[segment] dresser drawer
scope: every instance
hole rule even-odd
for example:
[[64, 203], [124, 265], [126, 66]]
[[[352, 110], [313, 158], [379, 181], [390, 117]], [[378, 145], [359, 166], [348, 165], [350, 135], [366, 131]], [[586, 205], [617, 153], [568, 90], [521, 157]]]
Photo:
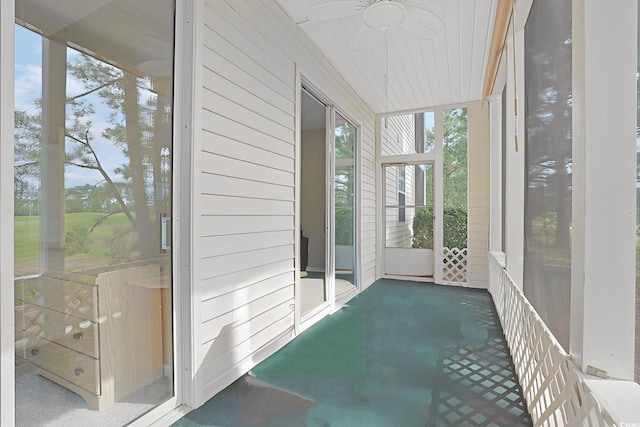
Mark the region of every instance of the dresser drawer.
[[34, 336], [48, 340], [85, 354], [94, 358], [98, 358], [98, 339], [97, 324], [92, 321], [65, 314], [32, 304], [25, 303], [15, 306], [16, 316], [16, 328], [20, 328]]
[[45, 276], [21, 279], [15, 282], [15, 298], [22, 301], [49, 308], [49, 309], [81, 318], [86, 320], [97, 321], [97, 287], [91, 285], [75, 281]]
[[14, 340], [15, 355], [22, 359], [26, 359], [26, 354], [25, 350], [26, 346], [26, 341], [27, 341], [24, 337], [24, 332], [21, 330], [15, 329]]
[[25, 332], [25, 338], [29, 338], [26, 347], [26, 357], [29, 362], [86, 390], [96, 395], [100, 395], [99, 366], [99, 361], [83, 354], [57, 344], [35, 336]]

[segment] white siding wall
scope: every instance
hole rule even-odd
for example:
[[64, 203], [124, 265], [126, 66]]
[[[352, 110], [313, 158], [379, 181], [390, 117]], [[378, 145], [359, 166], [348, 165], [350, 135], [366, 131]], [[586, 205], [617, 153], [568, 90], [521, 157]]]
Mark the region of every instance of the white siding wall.
[[296, 64], [305, 77], [361, 127], [361, 194], [362, 286], [368, 287], [375, 279], [375, 183], [374, 114], [356, 95], [299, 29], [273, 0], [206, 0], [204, 5], [201, 105], [201, 135], [195, 140], [194, 225], [194, 288], [196, 317], [194, 335], [196, 346], [194, 357], [197, 407], [250, 369], [285, 341], [274, 341], [283, 336], [288, 339], [293, 329], [295, 221]]
[[[411, 114], [390, 116], [387, 121], [383, 119], [381, 140], [382, 138], [381, 151], [383, 156], [410, 154], [415, 152], [415, 116]], [[415, 210], [409, 209], [405, 210], [405, 222], [399, 223], [398, 210], [388, 209], [386, 215], [386, 247], [401, 247], [406, 248], [411, 247], [411, 226]], [[398, 185], [397, 168], [387, 169], [384, 198], [386, 197], [385, 205], [398, 205]], [[407, 168], [405, 178], [405, 205], [414, 205], [414, 175], [413, 168]]]
[[487, 256], [489, 237], [489, 223], [490, 219], [489, 210], [489, 114], [489, 106], [480, 102], [476, 102], [468, 104], [468, 136], [469, 176], [468, 201], [469, 205], [468, 216], [468, 241], [469, 271], [469, 286], [478, 287], [486, 288], [488, 284], [488, 260]]

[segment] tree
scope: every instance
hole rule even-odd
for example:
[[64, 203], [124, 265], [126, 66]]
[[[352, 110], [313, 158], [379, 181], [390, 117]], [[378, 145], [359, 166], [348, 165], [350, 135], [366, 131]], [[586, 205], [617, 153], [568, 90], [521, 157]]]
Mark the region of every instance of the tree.
[[[171, 174], [170, 154], [171, 146], [171, 118], [170, 97], [155, 90], [157, 81], [137, 76], [85, 54], [75, 54], [67, 64], [67, 79], [81, 86], [80, 93], [66, 97], [65, 168], [69, 173], [75, 168], [95, 171], [100, 177], [97, 183], [88, 182], [66, 190], [66, 212], [90, 211], [103, 213], [89, 232], [112, 214], [123, 211], [131, 225], [130, 232], [138, 237], [120, 240], [134, 243], [129, 252], [141, 258], [149, 258], [159, 255], [160, 229], [153, 225], [160, 219], [160, 213], [170, 212], [170, 196]], [[35, 112], [17, 111], [16, 116], [15, 148], [16, 156], [16, 200], [38, 198], [40, 184], [41, 102], [37, 99]], [[109, 144], [112, 148], [107, 151], [120, 151], [125, 161], [115, 170], [104, 166], [102, 154]]]
[[[466, 108], [449, 109], [442, 112], [443, 128], [443, 198], [442, 202], [444, 211], [443, 224], [443, 243], [445, 247], [466, 248], [468, 199], [468, 133], [467, 112]], [[417, 212], [414, 221], [413, 247], [433, 247], [433, 231], [426, 228], [433, 227], [433, 212], [429, 209], [422, 209]], [[425, 174], [426, 200], [433, 200], [433, 174]], [[435, 136], [433, 130], [425, 128], [425, 143], [432, 146], [435, 142]]]
[[[69, 73], [80, 81], [85, 87], [85, 91], [67, 100], [71, 115], [66, 135], [71, 148], [67, 153], [67, 164], [77, 167], [97, 170], [102, 176], [106, 187], [110, 188], [110, 193], [129, 220], [139, 238], [131, 240], [137, 242], [135, 250], [143, 258], [156, 256], [159, 246], [159, 227], [152, 226], [160, 216], [160, 212], [168, 212], [170, 208], [169, 201], [163, 198], [159, 200], [156, 196], [163, 193], [168, 194], [170, 182], [170, 166], [162, 159], [167, 157], [170, 144], [171, 115], [167, 97], [151, 93], [152, 84], [149, 79], [141, 78], [86, 55], [79, 55], [75, 61], [69, 64]], [[90, 133], [93, 125], [90, 116], [95, 106], [86, 97], [94, 93], [98, 95], [102, 105], [109, 108], [108, 125], [101, 133], [100, 138], [111, 143], [120, 150], [128, 161], [114, 171], [128, 183], [128, 190], [123, 191], [122, 184], [117, 184], [103, 166], [93, 144], [95, 136]], [[126, 200], [124, 194], [129, 192], [132, 198]], [[164, 191], [153, 191], [163, 187]]]
[[355, 178], [354, 173], [356, 128], [345, 120], [343, 123], [336, 125], [335, 134], [335, 156], [336, 160], [335, 183], [335, 225], [336, 245], [342, 245], [349, 246], [353, 245], [354, 231], [354, 210]]
[[39, 143], [41, 128], [41, 104], [36, 101], [32, 111], [14, 111], [14, 185], [15, 215], [29, 215], [38, 213], [40, 190], [40, 157]]
[[443, 201], [445, 207], [454, 208], [462, 208], [467, 209], [468, 185], [468, 146], [467, 123], [467, 112], [466, 108], [457, 108], [459, 109], [445, 110], [443, 114]]

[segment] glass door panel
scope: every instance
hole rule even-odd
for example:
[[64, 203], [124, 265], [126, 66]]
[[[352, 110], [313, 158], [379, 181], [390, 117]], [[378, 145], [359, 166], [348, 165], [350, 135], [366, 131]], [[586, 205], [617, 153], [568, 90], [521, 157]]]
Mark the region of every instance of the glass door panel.
[[355, 203], [356, 177], [355, 172], [355, 158], [357, 134], [356, 127], [338, 113], [335, 113], [335, 142], [334, 197], [334, 217], [335, 237], [334, 241], [335, 255], [335, 289], [336, 301], [343, 299], [356, 289], [356, 284], [355, 217], [356, 208]]
[[330, 108], [320, 101], [313, 95], [303, 89], [302, 98], [301, 167], [300, 214], [301, 236], [300, 254], [301, 266], [300, 291], [300, 312], [302, 316], [314, 314], [322, 307], [326, 306], [328, 299], [328, 284], [326, 277], [328, 267], [327, 258], [327, 229], [328, 225], [327, 212], [327, 186], [328, 139], [331, 134], [328, 124]]
[[173, 0], [152, 1], [105, 0], [77, 10], [69, 8], [68, 2], [15, 0], [18, 22], [16, 26], [15, 173], [15, 232], [16, 406], [17, 424], [102, 425], [107, 421], [123, 426], [174, 395], [173, 372], [171, 269], [173, 18]]

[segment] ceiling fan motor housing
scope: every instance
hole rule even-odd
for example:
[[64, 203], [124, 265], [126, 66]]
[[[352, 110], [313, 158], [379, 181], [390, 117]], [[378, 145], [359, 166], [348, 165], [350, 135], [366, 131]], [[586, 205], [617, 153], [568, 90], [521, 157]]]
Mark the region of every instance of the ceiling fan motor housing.
[[366, 25], [372, 29], [377, 30], [384, 31], [399, 25], [405, 20], [407, 13], [406, 8], [400, 3], [388, 0], [382, 0], [373, 4], [364, 10], [362, 18]]

